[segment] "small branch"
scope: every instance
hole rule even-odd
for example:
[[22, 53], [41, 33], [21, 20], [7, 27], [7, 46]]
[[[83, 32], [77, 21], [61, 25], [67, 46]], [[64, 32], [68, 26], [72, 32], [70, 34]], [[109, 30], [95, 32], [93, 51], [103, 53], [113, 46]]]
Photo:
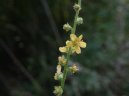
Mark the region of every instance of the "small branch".
[[58, 43], [59, 44], [63, 43], [62, 42], [62, 40], [59, 34], [58, 29], [55, 22], [49, 7], [47, 1], [45, 0], [41, 0], [41, 3], [44, 8], [44, 9], [49, 21], [53, 31], [56, 38], [56, 40]]
[[[33, 76], [29, 74], [29, 73], [24, 67], [21, 63], [16, 57], [10, 49], [9, 47], [8, 49], [8, 47], [1, 38], [0, 40], [0, 45], [10, 57], [13, 61], [14, 63], [21, 71], [32, 83], [38, 93], [39, 93], [43, 92], [42, 87], [41, 87], [39, 83], [38, 85], [38, 82], [32, 77]], [[44, 93], [45, 93], [45, 92], [44, 91]]]

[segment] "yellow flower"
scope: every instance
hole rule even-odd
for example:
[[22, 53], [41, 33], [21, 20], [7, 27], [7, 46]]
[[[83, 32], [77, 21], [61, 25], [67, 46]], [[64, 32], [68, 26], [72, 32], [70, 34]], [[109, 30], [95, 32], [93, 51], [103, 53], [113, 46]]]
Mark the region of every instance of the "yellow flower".
[[66, 64], [67, 60], [65, 59], [64, 54], [63, 56], [59, 56], [58, 59], [59, 62], [57, 63], [62, 65]]
[[70, 68], [71, 72], [74, 73], [78, 71], [79, 70], [75, 64], [71, 67]]
[[78, 38], [75, 34], [71, 34], [70, 37], [71, 41], [66, 41], [69, 42], [69, 46], [71, 43], [71, 47], [72, 45], [74, 50], [77, 54], [80, 54], [81, 53], [81, 49], [79, 48], [85, 48], [86, 47], [86, 43], [82, 40], [83, 36], [81, 34]]
[[55, 86], [54, 89], [53, 93], [57, 96], [61, 96], [63, 92], [62, 88], [60, 87], [62, 86]]
[[67, 53], [71, 50], [69, 49], [72, 49], [73, 45], [72, 47], [72, 42], [68, 40], [66, 42], [66, 46], [62, 47], [59, 47], [59, 51], [63, 53]]
[[70, 37], [71, 40], [69, 41], [68, 39], [66, 42], [66, 46], [62, 47], [59, 48], [59, 51], [64, 53], [68, 53], [70, 49], [72, 52], [72, 53], [77, 52], [75, 53], [80, 54], [81, 53], [81, 49], [79, 48], [85, 48], [86, 47], [86, 43], [82, 40], [83, 36], [81, 34], [78, 38], [75, 34], [71, 34]]

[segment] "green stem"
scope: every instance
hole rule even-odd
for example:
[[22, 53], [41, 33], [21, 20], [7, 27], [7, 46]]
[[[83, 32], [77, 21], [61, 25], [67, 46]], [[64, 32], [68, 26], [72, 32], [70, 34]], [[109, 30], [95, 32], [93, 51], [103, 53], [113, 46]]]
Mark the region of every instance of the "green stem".
[[68, 71], [67, 68], [68, 70], [68, 63], [70, 59], [70, 56], [71, 52], [70, 51], [68, 52], [66, 57], [67, 61], [64, 67], [63, 75], [63, 79], [61, 80], [61, 84], [62, 90], [64, 90], [64, 86], [67, 75]]
[[[66, 56], [67, 61], [64, 67], [63, 75], [63, 79], [61, 81], [61, 86], [63, 91], [64, 91], [64, 87], [66, 78], [67, 77], [68, 69], [68, 63], [70, 59], [71, 50], [70, 49]], [[77, 19], [79, 15], [79, 10], [78, 13], [77, 11], [75, 15], [73, 27], [71, 31], [72, 34], [75, 34], [77, 25]], [[78, 4], [80, 5], [81, 8], [81, 0], [78, 0]], [[61, 94], [61, 96], [62, 96], [62, 95]]]
[[[77, 19], [79, 15], [79, 11], [77, 12], [76, 13], [74, 18], [74, 22], [73, 27], [71, 33], [74, 34], [75, 34], [77, 25]], [[80, 5], [81, 8], [81, 0], [78, 0], [78, 4]]]

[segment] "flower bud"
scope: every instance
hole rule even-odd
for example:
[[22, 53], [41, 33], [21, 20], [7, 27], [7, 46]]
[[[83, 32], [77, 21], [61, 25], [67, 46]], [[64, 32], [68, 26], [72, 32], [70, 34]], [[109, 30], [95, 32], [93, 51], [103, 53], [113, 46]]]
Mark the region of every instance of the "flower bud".
[[62, 80], [63, 78], [63, 73], [60, 73], [58, 76], [58, 80]]
[[73, 28], [67, 23], [68, 24], [64, 24], [63, 27], [63, 29], [68, 32], [69, 31]]
[[54, 89], [53, 93], [57, 96], [61, 96], [63, 92], [62, 88], [60, 87], [62, 86], [55, 86]]
[[76, 22], [78, 25], [83, 24], [83, 18], [82, 17], [78, 17]]
[[80, 11], [81, 10], [81, 6], [79, 4], [75, 4], [73, 7], [76, 12]]

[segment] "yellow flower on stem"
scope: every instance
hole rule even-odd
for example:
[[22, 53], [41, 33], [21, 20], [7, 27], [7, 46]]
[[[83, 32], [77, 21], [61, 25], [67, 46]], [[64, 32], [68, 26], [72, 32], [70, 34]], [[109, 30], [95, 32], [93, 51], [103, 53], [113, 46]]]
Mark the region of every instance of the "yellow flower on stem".
[[86, 47], [86, 43], [82, 40], [83, 36], [81, 34], [78, 38], [75, 34], [71, 34], [70, 37], [71, 40], [69, 41], [68, 39], [66, 42], [66, 46], [62, 47], [59, 48], [59, 51], [65, 53], [67, 53], [71, 48], [72, 53], [76, 52], [78, 54], [82, 53], [81, 52], [81, 48], [85, 48]]
[[[71, 41], [69, 41], [69, 44], [72, 44], [70, 45], [74, 47], [71, 49], [75, 49], [73, 50], [78, 54], [82, 53], [81, 52], [81, 49], [79, 48], [85, 48], [86, 47], [86, 43], [82, 40], [83, 36], [81, 34], [78, 38], [75, 34], [71, 34], [70, 37]], [[68, 41], [67, 40], [67, 42], [68, 42]]]

